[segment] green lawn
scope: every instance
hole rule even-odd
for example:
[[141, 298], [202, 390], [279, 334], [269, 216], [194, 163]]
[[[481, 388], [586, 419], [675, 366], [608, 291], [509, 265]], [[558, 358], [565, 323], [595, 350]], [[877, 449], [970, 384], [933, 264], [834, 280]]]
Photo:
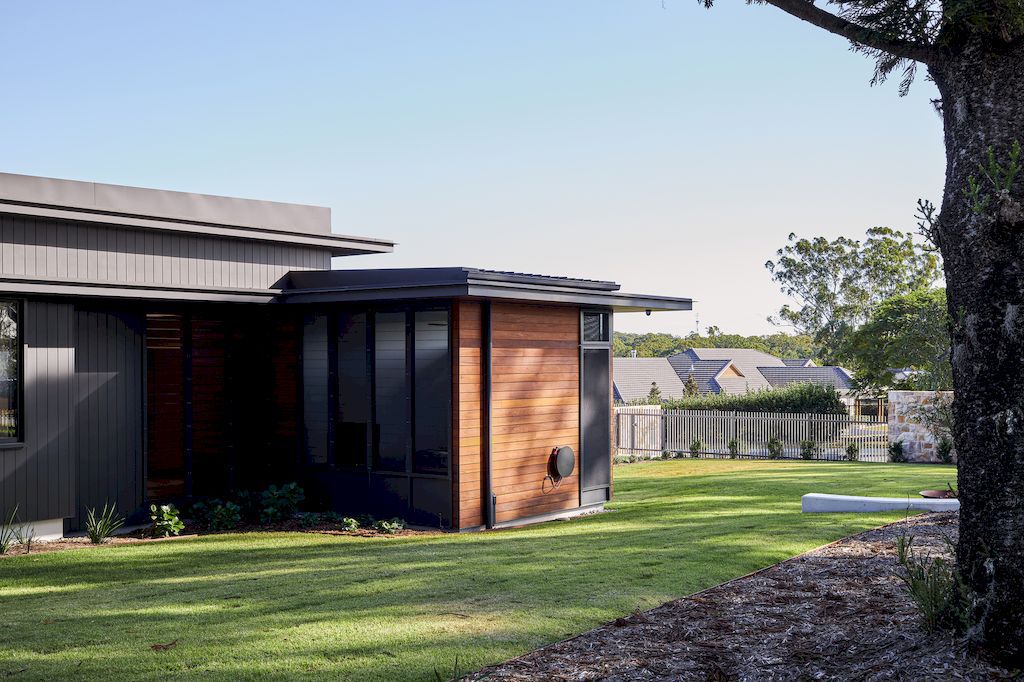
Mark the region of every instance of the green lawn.
[[[104, 679], [123, 677], [144, 679], [329, 677], [365, 680], [434, 679], [434, 670], [450, 672], [457, 656], [462, 671], [506, 659], [639, 608], [647, 608], [743, 574], [852, 533], [898, 519], [900, 514], [800, 515], [800, 495], [810, 491], [901, 496], [956, 480], [953, 467], [872, 464], [677, 460], [615, 467], [616, 497], [608, 513], [577, 520], [496, 532], [392, 538], [358, 538], [296, 533], [235, 534], [142, 545], [100, 548], [0, 559], [0, 678], [16, 672], [16, 680], [66, 677]], [[151, 650], [152, 643], [178, 643], [166, 651]]]

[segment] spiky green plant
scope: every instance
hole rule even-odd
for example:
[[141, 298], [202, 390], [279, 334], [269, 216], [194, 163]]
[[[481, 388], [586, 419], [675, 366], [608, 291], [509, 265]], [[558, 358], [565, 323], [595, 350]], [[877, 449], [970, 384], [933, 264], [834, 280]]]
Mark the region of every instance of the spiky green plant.
[[94, 507], [87, 510], [86, 527], [87, 536], [92, 544], [101, 544], [105, 542], [119, 529], [124, 525], [125, 518], [117, 513], [116, 504], [112, 505], [105, 504], [98, 516]]

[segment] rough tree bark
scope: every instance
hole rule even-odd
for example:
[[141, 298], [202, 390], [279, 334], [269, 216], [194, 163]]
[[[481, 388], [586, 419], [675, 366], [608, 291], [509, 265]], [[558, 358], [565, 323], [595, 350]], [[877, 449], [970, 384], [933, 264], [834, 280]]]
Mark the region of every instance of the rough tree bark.
[[[972, 594], [971, 641], [1004, 664], [1024, 666], [1024, 214], [1018, 181], [1010, 192], [1000, 192], [981, 169], [991, 148], [1004, 167], [1015, 140], [1024, 144], [1024, 44], [995, 53], [976, 44], [944, 55], [927, 66], [941, 93], [947, 160], [944, 196], [936, 234], [944, 260], [951, 330], [951, 357], [955, 393], [954, 414], [961, 511], [958, 568]], [[964, 194], [972, 175], [990, 200], [982, 210]]]

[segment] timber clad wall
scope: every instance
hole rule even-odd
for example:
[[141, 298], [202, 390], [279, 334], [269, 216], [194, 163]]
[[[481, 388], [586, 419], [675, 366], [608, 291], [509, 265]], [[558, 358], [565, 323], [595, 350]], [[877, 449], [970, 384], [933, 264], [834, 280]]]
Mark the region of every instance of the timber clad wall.
[[[496, 502], [496, 523], [579, 507], [578, 468], [556, 487], [547, 478], [550, 453], [556, 446], [569, 445], [579, 454], [579, 308], [506, 303], [492, 303], [492, 484]], [[461, 301], [455, 305], [456, 344], [453, 359], [453, 373], [458, 399], [453, 437], [456, 447], [453, 470], [453, 500], [458, 506], [454, 527], [464, 528], [483, 525], [483, 429], [485, 418], [482, 397], [482, 316], [480, 303]]]
[[580, 313], [578, 308], [495, 303], [492, 308], [492, 487], [497, 499], [496, 523], [579, 507], [578, 467], [554, 489], [547, 479], [549, 455], [554, 447], [568, 445], [579, 455], [580, 396], [579, 391], [579, 341]]
[[454, 407], [452, 440], [454, 447], [452, 464], [453, 528], [469, 528], [484, 525], [482, 492], [484, 488], [483, 481], [482, 452], [483, 403], [481, 399], [482, 359], [482, 308], [479, 302], [458, 301], [452, 307], [453, 344], [452, 357]]
[[330, 256], [324, 249], [182, 234], [169, 234], [153, 231], [6, 215], [0, 215], [0, 275], [38, 280], [66, 280], [70, 282], [107, 283], [211, 289], [269, 289], [290, 270], [330, 269]]

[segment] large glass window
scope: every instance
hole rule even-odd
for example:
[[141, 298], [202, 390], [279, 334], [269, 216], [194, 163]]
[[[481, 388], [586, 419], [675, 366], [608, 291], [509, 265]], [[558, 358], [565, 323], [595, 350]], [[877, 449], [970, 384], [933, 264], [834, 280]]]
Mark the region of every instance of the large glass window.
[[417, 311], [414, 315], [414, 384], [415, 398], [413, 470], [418, 473], [447, 474], [449, 461], [449, 408], [451, 389], [451, 372], [449, 350], [448, 314], [446, 310]]
[[599, 312], [583, 312], [583, 342], [606, 342], [610, 340], [610, 321], [608, 313]]
[[375, 360], [375, 406], [376, 420], [374, 438], [374, 465], [376, 469], [392, 471], [405, 471], [409, 449], [410, 423], [410, 398], [407, 355], [406, 313], [402, 312], [376, 313], [374, 346]]
[[20, 436], [20, 421], [21, 367], [19, 310], [17, 302], [8, 300], [0, 300], [0, 441], [17, 441]]
[[367, 456], [367, 437], [370, 418], [370, 381], [367, 351], [367, 316], [364, 312], [348, 315], [342, 314], [339, 319], [337, 358], [338, 380], [337, 407], [338, 411], [335, 460], [338, 466], [353, 467], [365, 467]]

